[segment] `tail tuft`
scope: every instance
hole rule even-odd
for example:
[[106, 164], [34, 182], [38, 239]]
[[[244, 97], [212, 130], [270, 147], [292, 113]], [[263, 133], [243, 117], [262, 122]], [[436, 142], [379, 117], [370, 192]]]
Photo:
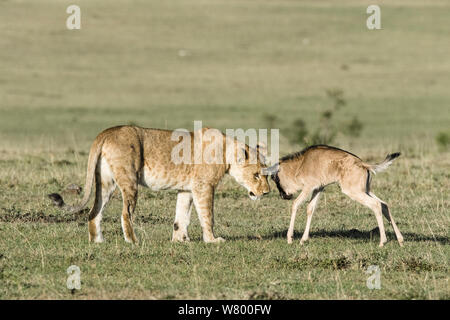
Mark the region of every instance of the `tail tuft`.
[[400, 152], [396, 152], [396, 153], [389, 154], [386, 158], [387, 161], [391, 161], [400, 156], [401, 154]]
[[368, 167], [370, 171], [374, 173], [375, 174], [379, 172], [381, 172], [387, 169], [397, 157], [398, 157], [402, 154], [400, 152], [396, 152], [396, 153], [389, 154], [382, 163], [375, 165], [371, 165]]

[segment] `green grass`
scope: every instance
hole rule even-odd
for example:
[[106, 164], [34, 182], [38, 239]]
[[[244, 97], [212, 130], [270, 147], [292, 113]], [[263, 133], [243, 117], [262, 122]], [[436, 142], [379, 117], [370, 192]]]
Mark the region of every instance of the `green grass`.
[[[383, 31], [367, 31], [365, 8], [359, 1], [340, 1], [339, 6], [331, 1], [170, 1], [78, 1], [82, 12], [82, 31], [65, 30], [66, 7], [73, 2], [44, 0], [37, 2], [0, 1], [0, 299], [186, 298], [201, 299], [449, 299], [449, 224], [450, 154], [436, 143], [436, 136], [450, 127], [449, 5], [444, 1], [380, 1]], [[175, 207], [176, 192], [153, 192], [141, 188], [135, 221], [140, 246], [125, 244], [120, 227], [121, 198], [117, 193], [105, 213], [103, 227], [106, 242], [100, 245], [87, 243], [87, 216], [67, 216], [52, 206], [45, 194], [62, 191], [69, 183], [83, 184], [90, 143], [102, 129], [119, 124], [134, 123], [148, 127], [192, 129], [194, 120], [203, 120], [204, 125], [221, 128], [265, 128], [264, 113], [277, 115], [276, 126], [281, 129], [281, 154], [300, 149], [285, 138], [292, 122], [301, 117], [311, 129], [317, 125], [320, 113], [333, 105], [325, 90], [342, 88], [347, 105], [336, 114], [336, 121], [345, 121], [357, 115], [364, 127], [360, 138], [338, 135], [334, 144], [347, 149], [374, 163], [390, 152], [401, 151], [402, 155], [387, 172], [375, 176], [372, 190], [388, 203], [405, 239], [405, 247], [399, 248], [391, 227], [385, 222], [389, 241], [383, 249], [378, 248], [378, 233], [370, 231], [377, 226], [373, 213], [342, 195], [336, 186], [327, 188], [313, 219], [310, 243], [286, 245], [290, 202], [279, 199], [276, 191], [256, 203], [228, 176], [218, 188], [215, 201], [215, 233], [228, 241], [217, 245], [204, 245], [195, 211], [190, 228], [191, 244], [170, 243]], [[81, 268], [82, 289], [73, 294], [66, 288], [67, 268], [73, 263]], [[381, 270], [381, 290], [368, 290], [366, 268], [377, 264]], [[300, 239], [306, 220], [303, 206], [296, 223], [296, 239]], [[65, 194], [68, 202], [78, 201], [80, 196]], [[189, 52], [185, 57], [179, 56], [179, 49]]]

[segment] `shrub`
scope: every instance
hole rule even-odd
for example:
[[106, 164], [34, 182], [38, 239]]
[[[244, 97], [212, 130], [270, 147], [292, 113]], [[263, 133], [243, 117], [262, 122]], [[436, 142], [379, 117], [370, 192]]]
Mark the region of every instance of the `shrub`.
[[[337, 126], [335, 124], [334, 116], [338, 110], [347, 104], [347, 103], [344, 97], [344, 93], [342, 89], [327, 89], [326, 94], [333, 102], [332, 108], [328, 109], [321, 113], [318, 127], [312, 130], [308, 129], [305, 123], [302, 119], [298, 119], [294, 120], [291, 126], [292, 127], [288, 129], [290, 142], [302, 145], [325, 144], [332, 144], [339, 132], [346, 134], [352, 137], [359, 137], [363, 128], [362, 122], [355, 116], [353, 118], [348, 124]], [[344, 128], [338, 131], [337, 127]]]
[[358, 116], [354, 116], [352, 120], [346, 125], [344, 129], [344, 133], [352, 137], [359, 137], [363, 128], [363, 124], [362, 123], [357, 117]]
[[444, 149], [448, 148], [450, 145], [450, 134], [445, 132], [440, 132], [436, 137], [436, 141], [439, 146], [440, 147]]

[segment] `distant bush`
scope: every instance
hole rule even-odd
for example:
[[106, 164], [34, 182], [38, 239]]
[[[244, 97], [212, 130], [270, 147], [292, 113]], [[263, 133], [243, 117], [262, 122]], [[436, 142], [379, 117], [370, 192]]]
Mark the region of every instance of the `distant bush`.
[[336, 88], [334, 89], [327, 89], [326, 92], [327, 96], [333, 100], [334, 102], [334, 110], [337, 110], [343, 106], [347, 105], [346, 104], [346, 102], [344, 98], [344, 93], [342, 89]]
[[440, 148], [446, 149], [450, 147], [450, 133], [442, 132], [440, 132], [436, 137], [436, 141]]
[[305, 143], [308, 135], [308, 129], [307, 131], [306, 123], [301, 119], [295, 119], [290, 130], [287, 130], [288, 139], [292, 142], [300, 142]]
[[337, 126], [333, 116], [348, 103], [345, 101], [343, 89], [327, 89], [326, 94], [333, 102], [332, 108], [328, 109], [321, 113], [318, 127], [311, 130], [308, 129], [305, 122], [301, 119], [295, 119], [288, 130], [288, 137], [292, 144], [293, 143], [302, 145], [329, 144], [333, 143], [338, 133], [342, 133], [352, 137], [359, 137], [363, 128], [363, 123], [355, 115], [349, 123]]
[[271, 129], [276, 127], [276, 123], [277, 119], [278, 119], [276, 115], [266, 113], [263, 115], [263, 119], [266, 125], [266, 128]]
[[363, 125], [361, 121], [355, 116], [354, 116], [352, 120], [345, 126], [344, 130], [346, 130], [343, 132], [349, 136], [355, 137], [359, 137], [363, 128]]

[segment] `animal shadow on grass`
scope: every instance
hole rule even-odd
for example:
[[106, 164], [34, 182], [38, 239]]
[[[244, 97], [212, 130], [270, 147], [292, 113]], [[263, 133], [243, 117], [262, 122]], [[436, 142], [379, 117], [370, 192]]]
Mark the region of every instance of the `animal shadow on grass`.
[[[323, 230], [311, 231], [309, 241], [313, 241], [316, 238], [336, 238], [359, 239], [364, 239], [369, 240], [379, 238], [379, 232], [378, 228], [366, 231], [361, 231], [356, 229], [344, 230]], [[402, 234], [404, 238], [405, 242], [417, 242], [434, 241], [444, 245], [450, 244], [450, 238], [442, 236], [433, 236], [407, 232]], [[241, 239], [252, 240], [270, 240], [282, 238], [282, 239], [286, 239], [288, 230], [284, 230], [275, 232], [271, 234], [263, 235], [260, 237], [250, 236], [236, 237], [235, 240]], [[394, 233], [386, 230], [387, 239], [397, 241]], [[303, 231], [294, 232], [294, 239], [300, 240], [303, 234]]]

